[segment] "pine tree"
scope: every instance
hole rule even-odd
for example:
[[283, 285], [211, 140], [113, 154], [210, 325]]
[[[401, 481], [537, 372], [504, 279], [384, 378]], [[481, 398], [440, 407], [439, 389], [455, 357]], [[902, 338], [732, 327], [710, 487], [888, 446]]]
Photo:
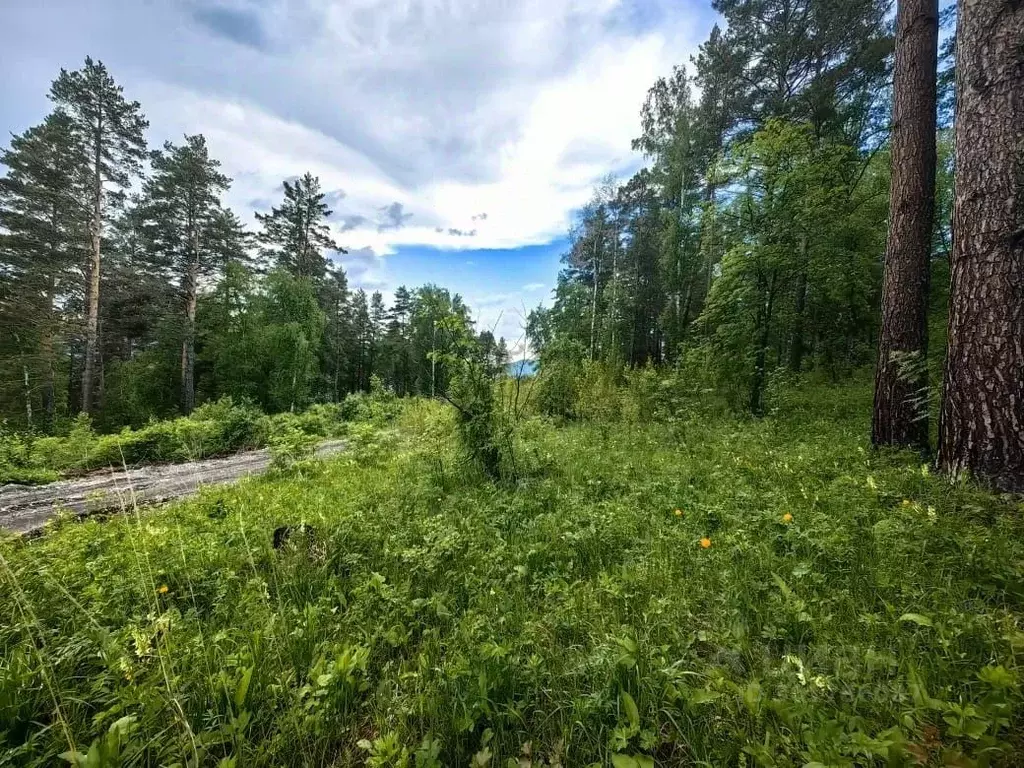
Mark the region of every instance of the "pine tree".
[[368, 391], [370, 382], [370, 366], [372, 355], [373, 332], [367, 296], [364, 290], [360, 288], [352, 295], [351, 316], [351, 337], [352, 351], [350, 359], [353, 365], [352, 374], [353, 388], [358, 391]]
[[955, 476], [967, 470], [1005, 491], [1024, 492], [1024, 97], [1024, 4], [1016, 0], [967, 0], [960, 4], [956, 56], [955, 178], [949, 329], [939, 441], [939, 466]]
[[890, 50], [885, 21], [889, 3], [878, 0], [715, 0], [714, 7], [726, 19], [728, 27], [719, 45], [702, 48], [705, 71], [716, 71], [730, 81], [719, 95], [729, 94], [729, 113], [725, 133], [732, 128], [755, 130], [772, 116], [810, 122], [819, 134], [826, 129], [841, 131], [857, 126], [857, 121], [850, 121], [848, 109], [861, 110], [861, 98], [885, 78], [885, 58]]
[[392, 306], [388, 312], [385, 339], [389, 369], [387, 379], [397, 393], [403, 395], [408, 393], [410, 388], [410, 343], [409, 326], [412, 309], [412, 297], [406, 286], [399, 286], [395, 291]]
[[61, 113], [52, 113], [41, 124], [12, 139], [10, 148], [0, 153], [0, 163], [7, 167], [7, 175], [0, 180], [0, 225], [5, 281], [9, 293], [0, 304], [3, 325], [10, 330], [5, 341], [15, 344], [14, 354], [21, 360], [21, 381], [24, 386], [26, 417], [30, 422], [37, 389], [47, 427], [52, 424], [56, 410], [57, 345], [61, 327], [59, 300], [75, 291], [76, 269], [82, 259], [87, 217], [83, 204], [82, 158], [69, 119]]
[[273, 207], [270, 214], [256, 214], [257, 221], [263, 226], [258, 236], [259, 241], [264, 247], [264, 254], [273, 260], [276, 266], [286, 269], [295, 276], [308, 278], [318, 285], [324, 280], [328, 267], [328, 261], [324, 254], [325, 249], [346, 253], [331, 237], [327, 219], [333, 213], [324, 201], [325, 195], [321, 192], [319, 179], [308, 172], [296, 181], [283, 181], [284, 199], [280, 207]]
[[383, 341], [386, 330], [386, 323], [387, 311], [381, 292], [376, 291], [371, 294], [369, 308], [370, 334], [368, 368], [368, 376], [380, 375], [386, 359]]
[[321, 354], [321, 368], [324, 379], [324, 393], [334, 402], [341, 400], [342, 392], [348, 389], [348, 381], [344, 373], [350, 345], [351, 321], [350, 295], [346, 276], [343, 270], [339, 267], [335, 269], [328, 269], [327, 277], [319, 292], [319, 300], [326, 316], [326, 323]]
[[219, 275], [228, 261], [245, 259], [245, 236], [237, 219], [221, 205], [220, 196], [229, 189], [230, 180], [218, 170], [220, 163], [210, 157], [204, 136], [186, 136], [184, 144], [177, 146], [169, 142], [151, 154], [152, 176], [145, 184], [142, 210], [146, 220], [145, 229], [151, 250], [163, 256], [167, 265], [178, 278], [182, 318], [181, 345], [181, 410], [188, 415], [195, 406], [196, 312], [200, 280]]
[[927, 314], [936, 167], [936, 80], [938, 37], [938, 0], [900, 0], [897, 7], [897, 40], [893, 92], [894, 105], [891, 144], [891, 201], [882, 298], [882, 324], [875, 381], [875, 394], [872, 427], [872, 444], [928, 448], [927, 379]]
[[93, 407], [95, 376], [98, 362], [101, 265], [101, 251], [105, 224], [109, 221], [110, 211], [123, 202], [123, 191], [140, 172], [145, 153], [144, 131], [148, 126], [138, 102], [125, 100], [121, 86], [117, 85], [102, 63], [87, 57], [83, 69], [70, 72], [64, 69], [52, 84], [49, 96], [59, 111], [67, 115], [77, 142], [87, 156], [91, 215], [90, 230], [90, 249], [86, 279], [86, 345], [82, 384], [82, 411], [88, 413]]

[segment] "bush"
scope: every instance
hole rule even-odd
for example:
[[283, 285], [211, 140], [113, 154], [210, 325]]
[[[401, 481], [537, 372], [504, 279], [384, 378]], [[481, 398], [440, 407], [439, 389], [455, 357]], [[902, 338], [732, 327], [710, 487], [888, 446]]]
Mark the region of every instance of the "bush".
[[28, 485], [46, 483], [55, 480], [58, 476], [55, 471], [39, 466], [33, 457], [33, 441], [31, 436], [23, 437], [15, 433], [6, 432], [0, 426], [0, 484], [10, 483]]
[[664, 418], [670, 415], [671, 409], [663, 396], [663, 384], [669, 383], [651, 364], [642, 368], [628, 369], [624, 372], [625, 382], [621, 398], [621, 414], [624, 421], [636, 424], [644, 424], [659, 418]]
[[553, 418], [567, 420], [576, 416], [576, 408], [579, 395], [579, 379], [581, 375], [581, 367], [573, 361], [556, 359], [542, 364], [536, 382], [536, 400], [538, 412]]
[[0, 434], [0, 482], [46, 482], [56, 479], [58, 473], [79, 473], [106, 466], [136, 465], [146, 463], [192, 461], [272, 444], [278, 445], [281, 453], [289, 453], [287, 445], [299, 441], [298, 435], [309, 436], [314, 444], [318, 439], [342, 436], [348, 428], [344, 416], [354, 410], [367, 421], [391, 418], [401, 407], [393, 397], [382, 395], [363, 398], [365, 408], [354, 408], [341, 404], [319, 404], [301, 413], [285, 413], [267, 416], [250, 402], [238, 402], [229, 397], [201, 405], [188, 417], [152, 422], [138, 429], [125, 428], [114, 434], [97, 435], [88, 416], [79, 416], [72, 424], [67, 435], [30, 439]]
[[606, 422], [619, 420], [621, 405], [619, 387], [621, 369], [617, 364], [596, 362], [584, 363], [579, 388], [579, 392], [575, 411], [580, 418]]
[[271, 466], [276, 469], [286, 469], [291, 467], [296, 463], [312, 456], [318, 442], [317, 437], [290, 425], [282, 427], [268, 438], [268, 443], [271, 456]]

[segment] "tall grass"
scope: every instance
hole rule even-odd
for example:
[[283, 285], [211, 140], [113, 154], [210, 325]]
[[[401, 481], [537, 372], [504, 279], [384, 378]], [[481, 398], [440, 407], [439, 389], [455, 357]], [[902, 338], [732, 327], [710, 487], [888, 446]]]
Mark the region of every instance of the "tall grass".
[[[41, 538], [0, 542], [0, 765], [54, 765], [63, 752], [85, 765], [167, 765], [645, 765], [1015, 765], [1021, 750], [1020, 667], [1024, 650], [1024, 541], [1019, 502], [936, 477], [912, 455], [871, 452], [866, 443], [869, 388], [820, 386], [777, 393], [778, 415], [757, 422], [678, 408], [670, 420], [647, 423], [648, 406], [634, 403], [625, 420], [555, 424], [533, 417], [518, 429], [519, 484], [487, 482], [454, 451], [452, 416], [438, 403], [408, 403], [398, 438], [364, 429], [351, 452], [144, 514], [58, 525]], [[284, 524], [303, 532], [275, 551], [272, 532]]]

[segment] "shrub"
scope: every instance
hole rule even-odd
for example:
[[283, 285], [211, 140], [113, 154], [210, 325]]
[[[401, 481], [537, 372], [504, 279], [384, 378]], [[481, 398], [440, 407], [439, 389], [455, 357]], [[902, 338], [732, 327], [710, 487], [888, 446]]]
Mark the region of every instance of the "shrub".
[[15, 433], [7, 432], [0, 427], [0, 484], [8, 483], [29, 485], [50, 482], [57, 479], [57, 472], [39, 465], [33, 451], [33, 440], [31, 436], [23, 437]]
[[[286, 413], [267, 416], [251, 403], [226, 397], [197, 407], [191, 416], [161, 421], [154, 420], [139, 429], [123, 428], [119, 433], [96, 435], [88, 416], [79, 416], [72, 424], [67, 435], [27, 440], [12, 435], [0, 436], [0, 480], [7, 478], [12, 482], [45, 482], [56, 478], [57, 473], [76, 473], [107, 466], [136, 465], [144, 463], [192, 461], [267, 445], [295, 442], [298, 434], [310, 436], [315, 444], [317, 438], [337, 437], [346, 433], [345, 406], [338, 404], [315, 405], [300, 414]], [[397, 412], [398, 404], [387, 399], [386, 410], [388, 414]], [[365, 415], [367, 420], [373, 418], [372, 406], [368, 406]]]
[[663, 418], [669, 415], [670, 409], [663, 396], [663, 383], [666, 381], [651, 364], [642, 368], [628, 369], [624, 372], [625, 382], [621, 398], [621, 414], [624, 421], [636, 424], [648, 423], [656, 418]]
[[619, 420], [621, 405], [619, 387], [621, 368], [616, 364], [593, 361], [584, 364], [580, 381], [579, 392], [575, 411], [580, 418], [605, 422]]
[[563, 420], [573, 418], [576, 413], [577, 400], [579, 396], [579, 381], [582, 371], [580, 365], [570, 360], [555, 359], [542, 364], [536, 382], [536, 401], [538, 411], [544, 415]]
[[286, 469], [291, 467], [296, 463], [312, 456], [318, 441], [317, 437], [290, 425], [279, 427], [277, 431], [270, 435], [268, 442], [271, 458], [271, 466], [276, 469]]

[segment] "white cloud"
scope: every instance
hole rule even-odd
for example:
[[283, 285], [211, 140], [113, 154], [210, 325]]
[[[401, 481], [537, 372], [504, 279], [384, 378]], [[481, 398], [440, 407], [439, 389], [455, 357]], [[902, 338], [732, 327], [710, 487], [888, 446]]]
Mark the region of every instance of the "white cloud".
[[[387, 276], [381, 260], [400, 246], [431, 246], [454, 250], [504, 248], [548, 243], [565, 233], [571, 212], [587, 200], [594, 182], [609, 172], [629, 173], [640, 161], [628, 148], [639, 131], [639, 107], [653, 80], [690, 56], [712, 20], [706, 0], [266, 0], [183, 0], [169, 4], [125, 3], [118, 0], [51, 0], [15, 4], [0, 31], [0, 51], [41, 94], [60, 66], [76, 67], [83, 39], [108, 64], [129, 97], [140, 100], [150, 120], [152, 145], [201, 131], [234, 183], [228, 202], [244, 215], [277, 203], [282, 180], [311, 170], [331, 195], [335, 238], [353, 252], [344, 262], [356, 285], [383, 285]], [[23, 114], [20, 85], [0, 84], [0, 118]]]
[[[640, 162], [628, 147], [639, 130], [639, 107], [653, 80], [687, 57], [698, 34], [684, 6], [665, 16], [662, 25], [640, 32], [625, 22], [626, 0], [522, 0], [462, 0], [455, 4], [426, 0], [357, 0], [323, 4], [309, 0], [303, 3], [270, 2], [261, 14], [244, 5], [234, 6], [192, 32], [212, 47], [229, 46], [234, 58], [251, 62], [251, 77], [233, 70], [229, 79], [218, 61], [210, 62], [207, 83], [154, 71], [141, 78], [131, 94], [143, 101], [159, 138], [203, 131], [235, 184], [231, 202], [243, 210], [275, 200], [280, 179], [310, 170], [319, 175], [325, 189], [346, 192], [336, 203], [336, 236], [345, 246], [385, 255], [405, 244], [457, 249], [508, 248], [549, 242], [565, 232], [571, 212], [587, 200], [594, 182], [609, 172], [630, 173]], [[253, 37], [252, 50], [245, 49], [244, 35]]]

